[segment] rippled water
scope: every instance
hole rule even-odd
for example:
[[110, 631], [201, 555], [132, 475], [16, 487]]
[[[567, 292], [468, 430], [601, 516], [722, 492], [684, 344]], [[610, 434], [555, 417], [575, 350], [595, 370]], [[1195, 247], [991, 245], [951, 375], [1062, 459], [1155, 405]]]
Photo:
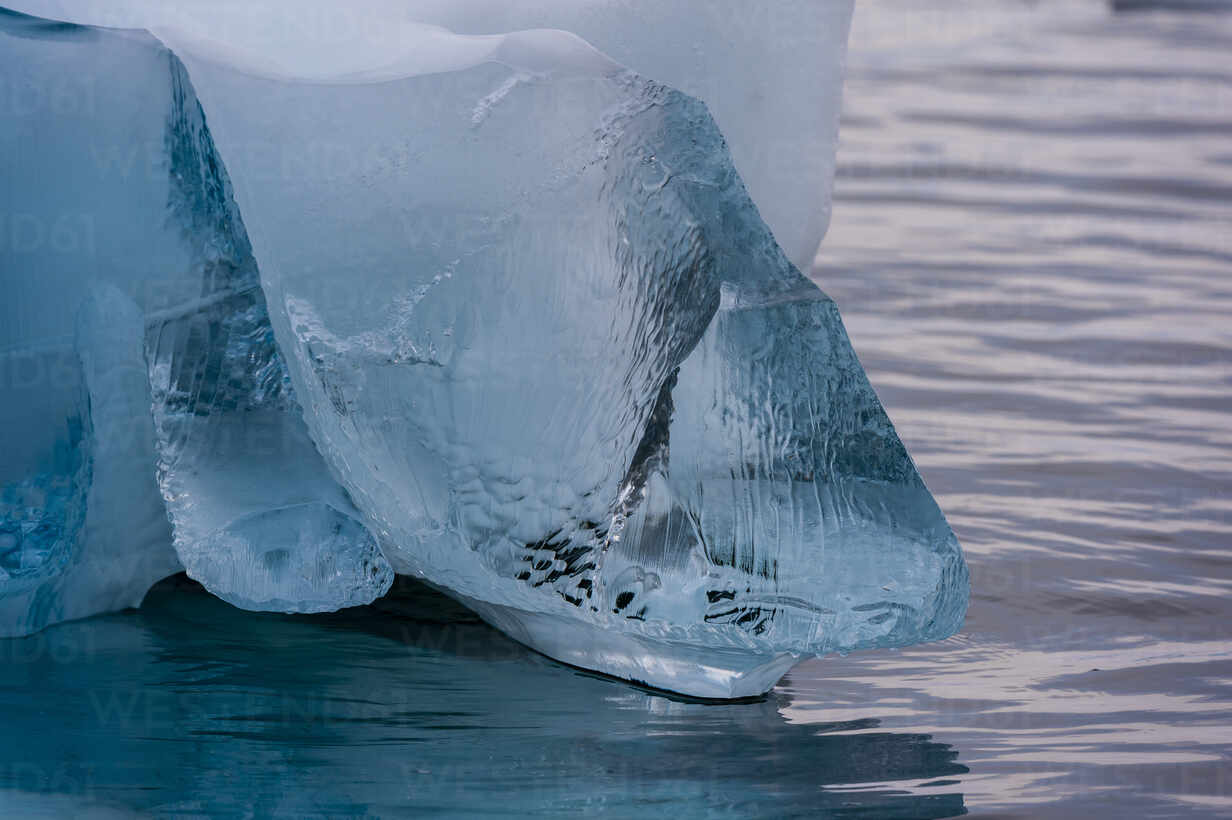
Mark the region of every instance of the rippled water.
[[[880, 731], [920, 731], [949, 746], [967, 771], [936, 792], [958, 793], [972, 813], [1005, 816], [1203, 816], [1232, 813], [1232, 274], [1232, 17], [1208, 14], [1110, 14], [1099, 4], [989, 4], [982, 15], [934, 4], [898, 3], [902, 16], [879, 12], [856, 20], [833, 225], [813, 275], [838, 302], [869, 375], [966, 550], [975, 592], [963, 634], [944, 644], [807, 663], [781, 687], [793, 702], [781, 711], [795, 723], [874, 718]], [[906, 46], [931, 37], [943, 44], [933, 51]]]
[[312, 618], [240, 613], [180, 580], [158, 587], [141, 611], [64, 625], [24, 640], [0, 642], [0, 815], [336, 816], [591, 814], [670, 816], [1051, 817], [1232, 816], [1232, 22], [1224, 14], [1109, 14], [1102, 3], [990, 0], [980, 5], [879, 0], [861, 5], [853, 34], [834, 221], [813, 275], [838, 302], [871, 378], [967, 551], [975, 590], [964, 633], [942, 644], [805, 662], [762, 701], [721, 706], [681, 701], [568, 669], [516, 646], [437, 594], [406, 582], [377, 606]]

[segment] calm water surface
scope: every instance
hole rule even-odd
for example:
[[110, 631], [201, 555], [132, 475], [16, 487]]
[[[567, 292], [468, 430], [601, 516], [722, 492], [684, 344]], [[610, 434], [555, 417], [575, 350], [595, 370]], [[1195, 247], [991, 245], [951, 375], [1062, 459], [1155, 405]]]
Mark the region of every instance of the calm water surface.
[[180, 579], [156, 588], [142, 610], [65, 625], [24, 640], [0, 642], [0, 816], [495, 816], [587, 814], [690, 817], [1131, 817], [1232, 816], [1232, 15], [1151, 13], [1111, 16], [1101, 4], [878, 0], [856, 12], [833, 224], [813, 276], [839, 303], [867, 371], [966, 549], [975, 589], [964, 633], [942, 644], [805, 662], [763, 701], [733, 705], [690, 703], [577, 672], [520, 648], [436, 594], [408, 582], [375, 606], [314, 618], [239, 613]]

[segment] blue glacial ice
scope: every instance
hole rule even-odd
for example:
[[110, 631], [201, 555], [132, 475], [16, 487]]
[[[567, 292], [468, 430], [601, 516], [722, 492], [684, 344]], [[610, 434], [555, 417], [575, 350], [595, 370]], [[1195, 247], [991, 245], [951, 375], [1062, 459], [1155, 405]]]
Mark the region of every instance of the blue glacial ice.
[[161, 488], [174, 529], [176, 551], [188, 574], [223, 599], [245, 609], [316, 613], [367, 603], [389, 590], [394, 573], [344, 491], [333, 479], [311, 440], [273, 335], [255, 262], [224, 171], [182, 63], [170, 58], [171, 107], [164, 143], [171, 186], [170, 212], [184, 230], [201, 283], [196, 300], [148, 315], [147, 351]]
[[[317, 612], [367, 602], [386, 591], [396, 570], [434, 583], [519, 640], [561, 661], [695, 696], [760, 695], [803, 656], [940, 639], [960, 628], [969, 586], [960, 548], [867, 381], [832, 302], [802, 273], [826, 228], [849, 1], [793, 2], [771, 17], [742, 2], [640, 4], [551, 0], [514, 3], [472, 2], [350, 5], [275, 5], [30, 3], [43, 15], [154, 33], [54, 26], [24, 17], [0, 17], [0, 35], [19, 44], [0, 57], [47, 88], [66, 77], [95, 77], [94, 111], [35, 113], [0, 132], [0, 147], [29, 174], [4, 207], [49, 223], [76, 208], [99, 233], [77, 253], [0, 251], [5, 284], [25, 318], [2, 331], [8, 358], [55, 347], [74, 314], [74, 384], [12, 395], [0, 440], [22, 457], [5, 460], [4, 493], [27, 500], [1, 508], [0, 540], [32, 510], [61, 534], [4, 553], [42, 569], [45, 601], [76, 594], [93, 605], [4, 625], [15, 632], [131, 603], [177, 560], [215, 594], [243, 608]], [[144, 575], [108, 570], [129, 598], [106, 600], [68, 570], [111, 547], [128, 516], [164, 508], [174, 529], [148, 538]], [[140, 418], [143, 445], [104, 460], [99, 433]], [[88, 158], [134, 144], [147, 146], [141, 172], [124, 176]], [[0, 582], [0, 613], [34, 585], [19, 572]], [[93, 502], [119, 480], [145, 489]], [[31, 130], [59, 141], [54, 151], [30, 146]], [[75, 175], [56, 165], [59, 155], [79, 158]], [[36, 415], [21, 402], [59, 402]], [[101, 464], [115, 477], [96, 489]], [[30, 194], [37, 178], [53, 193]]]
[[151, 584], [183, 567], [216, 594], [244, 608], [317, 611], [370, 601], [387, 590], [394, 574], [309, 439], [273, 338], [250, 250], [195, 96], [178, 59], [150, 35], [54, 25], [7, 13], [0, 18], [4, 72], [15, 111], [0, 134], [6, 185], [0, 195], [8, 239], [0, 251], [6, 294], [2, 334], [4, 454], [0, 477], [0, 547], [9, 577], [0, 582], [3, 633], [22, 634], [61, 620], [138, 604]]

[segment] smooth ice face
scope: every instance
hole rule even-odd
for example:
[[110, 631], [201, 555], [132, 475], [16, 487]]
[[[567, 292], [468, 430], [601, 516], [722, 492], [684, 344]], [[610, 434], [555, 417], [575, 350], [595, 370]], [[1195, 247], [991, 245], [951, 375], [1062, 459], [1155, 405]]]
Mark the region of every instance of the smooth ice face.
[[[194, 94], [177, 59], [147, 34], [64, 26], [4, 12], [0, 16], [0, 61], [14, 108], [0, 126], [0, 213], [4, 217], [0, 259], [4, 319], [0, 324], [0, 568], [0, 634], [25, 634], [62, 620], [138, 604], [150, 584], [186, 566], [214, 591], [241, 605], [321, 610], [373, 599], [387, 588], [393, 574], [310, 442], [275, 346], [251, 254]], [[292, 532], [320, 535], [339, 550], [308, 594], [299, 566], [315, 559], [317, 546], [260, 573], [228, 571], [231, 564], [254, 565], [248, 540], [229, 538], [233, 556], [217, 546], [217, 534], [248, 528], [231, 522], [270, 511]], [[195, 560], [211, 537], [209, 572]]]

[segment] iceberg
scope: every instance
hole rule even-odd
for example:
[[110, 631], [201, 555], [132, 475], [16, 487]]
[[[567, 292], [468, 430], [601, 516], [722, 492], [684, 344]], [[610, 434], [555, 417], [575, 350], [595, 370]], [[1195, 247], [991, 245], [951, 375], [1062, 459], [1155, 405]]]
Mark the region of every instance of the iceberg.
[[[64, 140], [113, 147], [132, 143], [105, 128], [140, 122], [153, 162], [140, 179], [69, 178], [48, 163], [41, 173], [76, 191], [92, 185], [91, 220], [112, 219], [106, 254], [93, 247], [70, 259], [62, 293], [93, 293], [94, 313], [129, 317], [113, 326], [78, 320], [79, 385], [44, 420], [65, 428], [15, 473], [15, 486], [55, 483], [61, 528], [82, 530], [92, 442], [109, 418], [143, 419], [147, 449], [125, 448], [126, 466], [151, 492], [102, 503], [113, 518], [138, 498], [167, 509], [175, 558], [211, 591], [239, 607], [312, 613], [367, 602], [387, 591], [394, 572], [416, 576], [447, 592], [517, 640], [566, 663], [698, 697], [729, 698], [763, 694], [801, 657], [946, 638], [961, 626], [970, 587], [960, 548], [863, 373], [834, 304], [803, 274], [826, 228], [849, 1], [786, 3], [775, 15], [751, 14], [747, 2], [645, 4], [644, 16], [609, 1], [471, 2], [349, 5], [263, 4], [39, 3], [29, 11], [115, 29], [58, 26], [21, 17], [0, 18], [0, 32], [33, 43], [2, 58], [52, 77], [94, 75], [83, 65], [58, 75], [63, 50], [86, 62], [136, 55], [104, 80], [110, 96], [80, 124], [51, 112], [32, 126]], [[6, 349], [29, 351], [64, 320], [64, 305], [29, 272], [52, 262], [4, 261], [5, 288], [54, 318], [23, 324]], [[125, 370], [124, 403], [92, 398], [103, 365]], [[65, 555], [90, 555], [96, 540], [77, 535]], [[18, 422], [0, 428], [2, 440], [28, 437]], [[37, 213], [53, 220], [65, 207], [48, 200]], [[745, 52], [765, 63], [755, 72], [734, 57]], [[2, 136], [19, 156], [20, 125]], [[129, 576], [134, 591], [154, 580]]]

